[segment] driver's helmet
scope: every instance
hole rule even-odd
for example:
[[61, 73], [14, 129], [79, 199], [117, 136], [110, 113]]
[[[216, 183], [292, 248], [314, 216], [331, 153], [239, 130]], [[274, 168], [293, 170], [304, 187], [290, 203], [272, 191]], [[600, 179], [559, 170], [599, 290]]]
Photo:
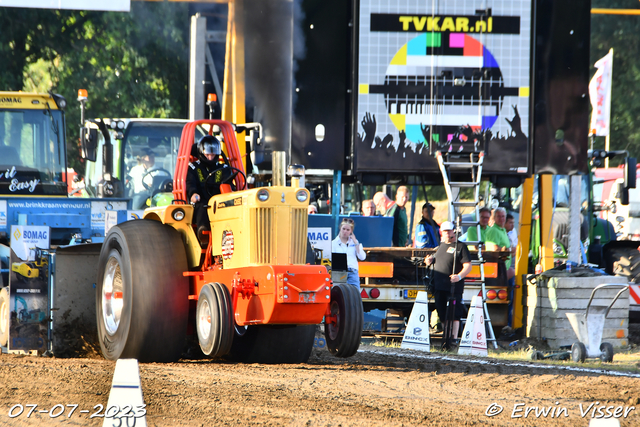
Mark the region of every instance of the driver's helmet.
[[214, 161], [209, 161], [206, 156], [208, 154], [212, 154], [217, 156], [221, 154], [221, 144], [219, 140], [215, 137], [211, 135], [204, 135], [198, 143], [198, 148], [200, 160], [207, 164], [211, 164], [217, 161], [217, 157]]

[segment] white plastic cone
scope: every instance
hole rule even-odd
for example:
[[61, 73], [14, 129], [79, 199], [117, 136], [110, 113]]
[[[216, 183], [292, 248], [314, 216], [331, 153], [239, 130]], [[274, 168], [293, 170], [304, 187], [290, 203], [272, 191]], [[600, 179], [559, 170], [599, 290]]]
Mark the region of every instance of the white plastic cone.
[[488, 356], [487, 348], [483, 308], [482, 301], [482, 294], [480, 291], [478, 295], [473, 297], [467, 319], [457, 354], [465, 355]]
[[401, 348], [406, 348], [430, 352], [429, 322], [428, 297], [427, 292], [419, 291], [417, 295], [401, 344]]

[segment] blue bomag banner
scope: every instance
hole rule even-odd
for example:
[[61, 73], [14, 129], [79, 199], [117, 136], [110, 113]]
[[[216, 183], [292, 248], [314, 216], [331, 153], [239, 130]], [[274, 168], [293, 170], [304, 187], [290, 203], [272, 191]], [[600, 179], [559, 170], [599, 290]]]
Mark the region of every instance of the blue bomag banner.
[[9, 284], [10, 306], [10, 330], [8, 345], [9, 351], [21, 351], [29, 352], [34, 350], [41, 354], [45, 352], [48, 348], [49, 310], [49, 262], [48, 249], [50, 245], [50, 228], [46, 226], [19, 226], [13, 225], [11, 229], [11, 244]]

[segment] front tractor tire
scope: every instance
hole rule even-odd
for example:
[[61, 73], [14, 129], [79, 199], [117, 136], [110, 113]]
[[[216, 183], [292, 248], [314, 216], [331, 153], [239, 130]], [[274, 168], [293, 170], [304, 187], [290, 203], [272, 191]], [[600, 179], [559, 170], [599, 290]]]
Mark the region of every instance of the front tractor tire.
[[233, 311], [231, 298], [228, 290], [225, 286], [219, 283], [209, 283], [202, 288], [199, 295], [196, 311], [196, 327], [200, 347], [203, 353], [207, 356], [213, 358], [224, 356], [230, 351], [235, 331], [234, 326]]
[[188, 269], [186, 254], [181, 237], [176, 230], [157, 221], [145, 220], [134, 220], [112, 227], [107, 236], [101, 250], [97, 280], [96, 305], [98, 336], [102, 352], [106, 359], [134, 358], [142, 362], [176, 362], [181, 356], [187, 330], [189, 281], [182, 273]]
[[331, 317], [335, 317], [335, 323], [325, 323], [325, 336], [327, 347], [331, 354], [337, 357], [350, 357], [356, 354], [360, 344], [363, 327], [363, 308], [361, 298], [355, 286], [347, 284], [337, 284], [332, 287], [331, 292], [330, 309]]

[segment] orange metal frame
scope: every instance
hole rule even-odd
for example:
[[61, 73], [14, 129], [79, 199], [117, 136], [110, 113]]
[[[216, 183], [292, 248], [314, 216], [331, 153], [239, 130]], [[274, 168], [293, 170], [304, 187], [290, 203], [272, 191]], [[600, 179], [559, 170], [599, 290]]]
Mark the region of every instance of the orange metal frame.
[[319, 324], [328, 312], [332, 283], [325, 267], [316, 265], [263, 265], [232, 269], [213, 269], [205, 271], [187, 272], [183, 275], [191, 277], [189, 300], [197, 300], [201, 289], [208, 283], [218, 282], [223, 284], [228, 288], [232, 298], [235, 322], [240, 326], [262, 324]]
[[[186, 188], [186, 177], [189, 163], [191, 159], [191, 151], [195, 138], [195, 131], [198, 125], [209, 124], [211, 128], [208, 134], [212, 134], [213, 125], [219, 126], [221, 130], [228, 155], [228, 159], [231, 166], [245, 173], [241, 155], [238, 145], [235, 131], [232, 124], [226, 121], [220, 120], [199, 120], [188, 123], [183, 128], [174, 177], [174, 191], [173, 189], [174, 200], [181, 200], [188, 204]], [[243, 175], [239, 174], [233, 179], [237, 189], [243, 189], [247, 186]]]
[[359, 262], [359, 277], [380, 278], [392, 278], [394, 269], [392, 262]]
[[[484, 278], [498, 278], [498, 263], [494, 262], [486, 262], [484, 265]], [[481, 278], [480, 270], [480, 266], [474, 265], [471, 271], [468, 275], [468, 277], [473, 278]]]
[[[393, 263], [389, 262], [359, 262], [359, 273], [360, 277], [379, 278], [393, 278]], [[485, 273], [485, 278], [498, 278], [498, 264], [495, 262], [486, 262], [484, 265]], [[479, 266], [474, 265], [468, 277], [473, 278], [480, 278], [480, 270]]]

